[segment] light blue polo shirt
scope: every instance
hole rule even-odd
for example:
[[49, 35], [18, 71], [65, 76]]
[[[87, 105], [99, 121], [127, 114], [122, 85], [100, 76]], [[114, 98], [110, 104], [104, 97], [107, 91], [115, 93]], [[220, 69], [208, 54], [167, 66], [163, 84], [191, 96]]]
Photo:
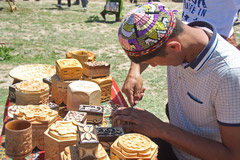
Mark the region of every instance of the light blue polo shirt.
[[[240, 51], [226, 41], [218, 34], [217, 34], [215, 29], [211, 24], [201, 21], [197, 21], [189, 24], [190, 26], [201, 27], [206, 30], [212, 32], [212, 37], [207, 45], [193, 62], [180, 65], [176, 67], [170, 65], [167, 69], [168, 81], [168, 100], [170, 119], [170, 123], [191, 133], [221, 142], [221, 139], [219, 131], [219, 124], [229, 126], [240, 126]], [[197, 159], [173, 147], [173, 149], [179, 160], [193, 160]]]

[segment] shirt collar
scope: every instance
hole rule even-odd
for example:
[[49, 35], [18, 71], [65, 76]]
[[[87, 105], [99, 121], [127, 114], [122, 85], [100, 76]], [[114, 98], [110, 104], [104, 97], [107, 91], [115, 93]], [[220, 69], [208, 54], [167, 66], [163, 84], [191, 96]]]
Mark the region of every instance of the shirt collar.
[[214, 26], [207, 22], [200, 21], [197, 21], [187, 24], [192, 27], [200, 27], [204, 29], [205, 28], [209, 29], [213, 32], [208, 44], [207, 44], [201, 52], [195, 59], [195, 60], [190, 63], [186, 64], [184, 68], [186, 68], [190, 67], [194, 70], [196, 71], [200, 70], [209, 59], [213, 53], [216, 47], [218, 42], [217, 37], [217, 32]]

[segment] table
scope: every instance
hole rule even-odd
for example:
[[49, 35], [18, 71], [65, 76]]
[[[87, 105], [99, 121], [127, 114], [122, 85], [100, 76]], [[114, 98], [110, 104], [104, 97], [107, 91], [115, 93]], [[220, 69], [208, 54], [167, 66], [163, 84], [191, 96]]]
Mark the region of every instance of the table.
[[[121, 106], [128, 107], [128, 105], [121, 92], [116, 82], [113, 77], [112, 85], [112, 89], [111, 100], [106, 102], [104, 102], [113, 108]], [[8, 107], [12, 104], [9, 98], [8, 98], [6, 102], [4, 113], [4, 123], [0, 138], [0, 159], [5, 160], [11, 160], [11, 158], [8, 158], [5, 154], [5, 150], [4, 146], [5, 138], [4, 133], [5, 125], [9, 120], [7, 113], [8, 113]], [[35, 148], [30, 155], [25, 158], [28, 160], [44, 160], [44, 151], [38, 150], [40, 149]]]

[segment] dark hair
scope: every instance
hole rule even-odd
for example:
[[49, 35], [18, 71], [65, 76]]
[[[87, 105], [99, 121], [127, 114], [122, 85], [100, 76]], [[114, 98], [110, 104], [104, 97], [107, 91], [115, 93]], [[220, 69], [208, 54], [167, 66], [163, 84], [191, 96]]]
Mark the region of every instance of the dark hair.
[[169, 38], [172, 38], [177, 36], [182, 33], [184, 29], [183, 28], [183, 22], [177, 18], [176, 19], [176, 24], [175, 28], [174, 28], [172, 33]]
[[[183, 22], [181, 20], [177, 19], [176, 20], [176, 24], [175, 28], [174, 28], [172, 33], [169, 37], [169, 39], [177, 36], [182, 33], [184, 29], [183, 28]], [[163, 45], [154, 51], [153, 50], [153, 54], [157, 55], [155, 56], [165, 57], [167, 53], [165, 52], [166, 44], [165, 42]]]

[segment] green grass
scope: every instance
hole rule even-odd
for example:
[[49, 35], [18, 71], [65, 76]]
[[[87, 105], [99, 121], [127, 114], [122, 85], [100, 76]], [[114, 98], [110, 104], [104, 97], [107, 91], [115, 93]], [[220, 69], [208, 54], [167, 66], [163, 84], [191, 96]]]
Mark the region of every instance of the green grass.
[[8, 60], [12, 58], [11, 52], [15, 49], [14, 48], [8, 47], [4, 46], [6, 45], [1, 45], [0, 48], [0, 61]]
[[1, 89], [0, 92], [0, 97], [1, 97], [0, 101], [1, 105], [1, 110], [3, 106], [3, 108], [6, 106], [4, 106], [7, 99], [8, 93], [9, 92], [8, 89]]
[[[38, 2], [34, 1], [17, 1], [17, 11], [13, 13], [10, 13], [8, 4], [4, 2], [0, 2], [3, 9], [1, 10], [0, 19], [1, 23], [0, 28], [0, 41], [9, 43], [5, 46], [14, 48], [13, 55], [11, 59], [0, 62], [2, 66], [9, 65], [13, 67], [21, 64], [38, 63], [50, 64], [54, 65], [56, 60], [60, 58], [65, 58], [65, 53], [71, 50], [77, 50], [82, 49], [91, 51], [97, 55], [97, 60], [105, 61], [111, 64], [111, 74], [117, 82], [120, 89], [123, 84], [130, 64], [129, 60], [121, 48], [118, 41], [117, 33], [120, 23], [115, 23], [115, 15], [106, 15], [107, 21], [105, 23], [99, 13], [103, 10], [104, 2], [90, 2], [88, 6], [88, 12], [81, 12], [81, 6], [72, 6], [70, 10], [65, 5], [63, 10], [60, 10], [55, 7], [56, 1], [42, 1]], [[149, 70], [142, 75], [145, 79], [145, 84], [147, 88], [146, 95], [142, 101], [138, 106], [141, 107], [146, 108], [156, 114], [160, 117], [164, 117], [163, 110], [166, 100], [166, 84], [165, 67], [158, 67]], [[0, 98], [0, 104], [1, 108], [4, 108], [7, 93], [7, 86], [11, 84], [9, 81], [6, 86], [0, 90], [2, 94]], [[125, 14], [131, 9], [136, 6], [125, 1], [123, 14]], [[161, 75], [160, 79], [157, 75]], [[154, 76], [154, 80], [150, 79]], [[179, 9], [181, 6], [178, 3]]]
[[0, 98], [1, 96], [0, 101], [0, 105], [1, 103], [0, 108], [0, 112], [1, 110], [0, 117], [0, 130], [2, 128], [4, 115], [5, 104], [8, 96], [8, 91], [9, 93], [8, 89], [0, 89]]
[[[16, 1], [18, 11], [10, 13], [8, 3], [4, 1], [0, 1], [0, 42], [5, 42], [7, 48], [14, 48], [8, 54], [12, 56], [9, 60], [0, 61], [0, 73], [3, 78], [0, 82], [1, 87], [0, 90], [0, 112], [3, 112], [4, 107], [8, 92], [8, 86], [12, 83], [7, 79], [9, 70], [14, 67], [23, 64], [38, 63], [55, 65], [55, 61], [61, 58], [65, 58], [65, 53], [72, 50], [88, 50], [96, 54], [98, 60], [104, 61], [111, 64], [111, 74], [117, 82], [120, 88], [122, 87], [130, 64], [129, 60], [121, 48], [118, 41], [117, 33], [120, 23], [115, 23], [115, 15], [107, 15], [107, 22], [104, 22], [99, 13], [102, 11], [105, 1], [90, 1], [88, 7], [88, 12], [81, 12], [81, 5], [73, 6], [68, 10], [66, 3], [63, 10], [60, 10], [55, 7], [56, 1], [43, 0], [39, 1]], [[164, 111], [167, 98], [166, 67], [158, 67], [152, 68], [150, 67], [143, 73], [144, 85], [147, 89], [144, 97], [137, 107], [145, 108], [164, 120], [167, 120]], [[182, 3], [166, 2], [162, 2], [170, 8], [179, 10], [178, 17], [180, 18], [182, 10]], [[125, 0], [123, 14], [125, 14], [136, 6]], [[237, 25], [235, 26], [237, 39], [240, 43], [240, 27]]]

